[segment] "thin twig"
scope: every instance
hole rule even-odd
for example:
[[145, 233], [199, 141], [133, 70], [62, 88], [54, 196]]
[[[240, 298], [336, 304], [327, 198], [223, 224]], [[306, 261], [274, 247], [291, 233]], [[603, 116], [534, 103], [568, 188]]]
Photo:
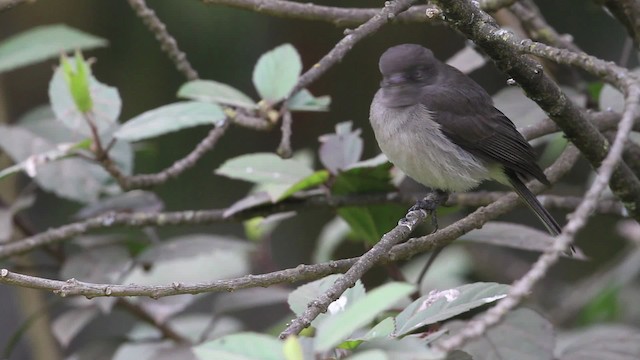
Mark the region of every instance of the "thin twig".
[[180, 344], [191, 344], [190, 340], [178, 333], [172, 328], [168, 324], [158, 321], [141, 306], [124, 298], [119, 298], [116, 304], [134, 315], [145, 322], [158, 329], [164, 338], [170, 339]]
[[283, 158], [290, 158], [292, 155], [291, 141], [292, 131], [292, 116], [290, 111], [286, 110], [285, 109], [282, 119], [281, 129], [282, 135], [280, 144], [277, 150], [278, 155], [279, 155]]
[[188, 60], [185, 53], [180, 50], [176, 40], [167, 30], [166, 26], [159, 18], [154, 11], [147, 6], [144, 0], [128, 0], [129, 4], [160, 43], [162, 49], [174, 63], [177, 69], [189, 80], [195, 80], [199, 78], [197, 71], [192, 66]]
[[[290, 97], [305, 88], [320, 77], [331, 67], [343, 59], [347, 52], [359, 41], [372, 34], [399, 14], [408, 9], [419, 0], [396, 0], [387, 2], [384, 7], [378, 11], [364, 23], [352, 31], [348, 31], [345, 37], [338, 42], [328, 53], [299, 78], [298, 82], [290, 94]], [[422, 16], [426, 16], [423, 12]]]

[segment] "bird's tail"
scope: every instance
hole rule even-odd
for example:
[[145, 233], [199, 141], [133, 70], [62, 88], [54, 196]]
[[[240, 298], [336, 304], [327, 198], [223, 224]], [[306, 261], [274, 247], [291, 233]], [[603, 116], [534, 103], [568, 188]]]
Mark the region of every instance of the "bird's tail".
[[543, 207], [536, 197], [526, 186], [515, 173], [507, 171], [507, 176], [510, 183], [514, 190], [530, 209], [531, 209], [544, 225], [552, 236], [556, 236], [560, 234], [561, 230], [561, 227], [548, 211]]

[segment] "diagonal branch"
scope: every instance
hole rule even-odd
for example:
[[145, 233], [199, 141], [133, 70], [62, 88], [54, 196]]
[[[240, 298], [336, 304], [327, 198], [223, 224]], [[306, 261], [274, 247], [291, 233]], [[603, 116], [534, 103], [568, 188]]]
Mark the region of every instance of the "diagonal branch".
[[154, 34], [156, 39], [160, 42], [161, 48], [169, 57], [174, 63], [177, 69], [189, 80], [195, 80], [199, 78], [197, 71], [192, 66], [188, 60], [185, 53], [180, 50], [176, 40], [167, 30], [166, 26], [159, 18], [153, 10], [148, 7], [144, 0], [128, 0], [129, 4], [136, 13], [143, 21], [150, 31]]
[[[512, 77], [523, 89], [558, 125], [566, 135], [580, 150], [594, 168], [598, 168], [608, 152], [609, 143], [593, 124], [589, 122], [586, 113], [570, 101], [555, 82], [544, 73], [538, 63], [526, 55], [519, 54], [522, 50], [520, 43], [512, 33], [498, 27], [492, 18], [468, 1], [456, 0], [439, 0], [443, 13], [450, 24], [475, 42], [495, 61], [498, 67]], [[614, 193], [625, 205], [633, 218], [640, 221], [640, 181], [625, 163], [620, 163], [614, 170], [610, 185]], [[629, 74], [626, 70], [617, 68], [614, 64], [603, 65], [594, 58], [581, 56], [580, 59], [595, 60], [592, 67], [590, 62], [583, 64], [585, 70], [593, 71], [601, 77], [617, 86], [623, 85], [621, 77]], [[567, 50], [555, 49], [554, 53], [561, 53]]]

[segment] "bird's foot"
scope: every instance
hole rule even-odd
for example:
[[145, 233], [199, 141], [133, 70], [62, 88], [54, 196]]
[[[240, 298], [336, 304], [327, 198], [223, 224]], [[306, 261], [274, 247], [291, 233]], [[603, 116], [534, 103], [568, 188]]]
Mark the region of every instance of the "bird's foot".
[[[422, 211], [426, 216], [431, 215], [431, 222], [435, 233], [438, 229], [438, 224], [436, 212], [437, 207], [442, 204], [446, 202], [448, 198], [448, 193], [440, 190], [434, 190], [425, 197], [417, 201], [415, 205], [410, 208], [407, 215], [414, 211]], [[410, 220], [406, 216], [400, 220], [399, 225], [404, 225], [410, 228], [409, 224]]]

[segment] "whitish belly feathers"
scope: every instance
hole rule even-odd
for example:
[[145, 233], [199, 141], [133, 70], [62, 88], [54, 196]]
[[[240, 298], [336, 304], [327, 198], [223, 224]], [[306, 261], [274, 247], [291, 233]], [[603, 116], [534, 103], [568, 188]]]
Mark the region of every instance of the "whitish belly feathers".
[[465, 191], [477, 186], [483, 180], [492, 178], [490, 172], [483, 162], [450, 141], [440, 130], [440, 125], [431, 119], [432, 114], [420, 104], [401, 108], [388, 108], [383, 106], [380, 101], [374, 100], [371, 107], [370, 120], [377, 141], [382, 151], [392, 163], [410, 177], [420, 183], [429, 187], [449, 191]]

